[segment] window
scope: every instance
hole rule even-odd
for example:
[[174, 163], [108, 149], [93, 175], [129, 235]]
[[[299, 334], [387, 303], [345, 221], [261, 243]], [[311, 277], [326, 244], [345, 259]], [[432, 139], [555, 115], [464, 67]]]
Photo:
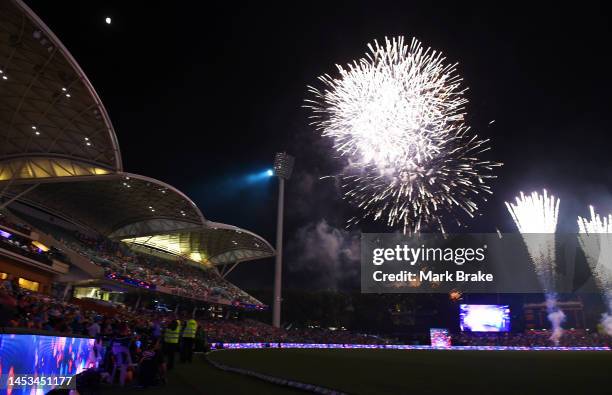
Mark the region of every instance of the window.
[[38, 291], [39, 287], [39, 283], [37, 282], [28, 280], [23, 278], [19, 278], [18, 283], [20, 287], [31, 291]]

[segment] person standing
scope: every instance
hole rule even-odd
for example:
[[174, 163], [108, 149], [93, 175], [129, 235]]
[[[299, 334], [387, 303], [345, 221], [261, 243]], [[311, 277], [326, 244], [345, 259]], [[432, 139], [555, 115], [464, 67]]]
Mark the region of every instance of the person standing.
[[97, 338], [101, 332], [101, 328], [97, 321], [99, 320], [96, 316], [91, 324], [87, 327], [88, 335], [93, 338]]
[[195, 340], [196, 332], [198, 327], [197, 323], [195, 319], [191, 318], [192, 319], [187, 320], [184, 328], [182, 337], [181, 358], [181, 362], [187, 362], [191, 363], [193, 356], [193, 351]]
[[153, 340], [156, 341], [160, 339], [161, 337], [162, 332], [162, 328], [160, 320], [156, 317], [153, 321], [151, 327], [151, 335]]
[[167, 361], [167, 370], [169, 371], [173, 369], [174, 365], [175, 354], [178, 349], [181, 325], [179, 320], [176, 319], [169, 322], [164, 332], [164, 353], [166, 357]]

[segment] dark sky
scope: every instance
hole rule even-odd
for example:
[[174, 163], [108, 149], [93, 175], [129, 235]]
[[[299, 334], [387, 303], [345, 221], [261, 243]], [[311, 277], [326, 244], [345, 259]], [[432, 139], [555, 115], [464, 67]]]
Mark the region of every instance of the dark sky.
[[[305, 247], [322, 243], [341, 252], [348, 261], [356, 239], [341, 229], [349, 214], [346, 204], [339, 198], [331, 181], [318, 181], [318, 177], [332, 173], [337, 163], [330, 158], [329, 143], [320, 139], [307, 121], [308, 112], [301, 108], [308, 84], [316, 84], [316, 77], [363, 55], [368, 42], [388, 36], [415, 36], [426, 45], [444, 52], [450, 61], [457, 62], [468, 89], [468, 123], [480, 135], [492, 138], [491, 158], [505, 163], [493, 185], [496, 196], [482, 207], [482, 217], [469, 223], [468, 231], [515, 231], [502, 203], [523, 190], [546, 187], [561, 197], [561, 228], [572, 232], [575, 219], [591, 202], [603, 210], [612, 209], [611, 106], [610, 10], [604, 4], [581, 2], [570, 5], [523, 3], [469, 5], [464, 2], [360, 1], [332, 2], [250, 2], [53, 1], [27, 0], [28, 5], [46, 22], [76, 58], [105, 103], [117, 133], [126, 171], [147, 175], [172, 184], [191, 196], [209, 219], [241, 226], [274, 240], [276, 189], [273, 181], [247, 185], [245, 176], [270, 167], [274, 152], [285, 149], [297, 157], [295, 174], [288, 187], [286, 286], [344, 287], [341, 276], [356, 263], [332, 265], [325, 261], [326, 253], [310, 256]], [[241, 286], [263, 288], [272, 285], [272, 260], [247, 263], [233, 273], [231, 279]], [[103, 22], [108, 15], [114, 20], [110, 26]], [[365, 223], [363, 230], [379, 229]]]

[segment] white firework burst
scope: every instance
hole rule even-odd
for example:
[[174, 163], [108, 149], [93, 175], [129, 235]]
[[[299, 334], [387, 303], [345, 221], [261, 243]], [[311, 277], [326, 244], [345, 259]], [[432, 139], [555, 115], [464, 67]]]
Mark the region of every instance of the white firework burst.
[[554, 287], [556, 262], [555, 247], [555, 234], [557, 226], [560, 200], [544, 189], [542, 194], [533, 191], [529, 196], [520, 191], [520, 196], [516, 197], [515, 203], [505, 203], [524, 241], [538, 277], [544, 288], [546, 295], [546, 302], [548, 313], [548, 318], [552, 325], [552, 331], [551, 340], [558, 344], [563, 331], [561, 325], [565, 318], [565, 314], [558, 308], [557, 297]]
[[607, 234], [612, 233], [612, 214], [610, 214], [606, 217], [602, 217], [596, 213], [593, 206], [589, 206], [590, 215], [590, 219], [585, 218], [578, 216], [579, 233], [584, 234]]
[[523, 236], [524, 241], [537, 273], [543, 282], [547, 292], [552, 289], [553, 274], [555, 267], [555, 238], [560, 200], [543, 189], [543, 193], [532, 192], [529, 196], [520, 191], [520, 196], [516, 197], [515, 203], [505, 203], [519, 231]]
[[[339, 77], [324, 75], [319, 78], [323, 85], [322, 89], [308, 87], [313, 99], [306, 99], [306, 106], [312, 110], [312, 122], [323, 136], [331, 138], [336, 152], [347, 159], [348, 164], [340, 175], [345, 197], [361, 209], [364, 217], [385, 220], [389, 226], [402, 225], [405, 232], [419, 231], [423, 225], [434, 224], [444, 231], [442, 219], [445, 214], [453, 214], [457, 207], [472, 217], [478, 208], [477, 201], [487, 199], [483, 196], [492, 192], [485, 181], [491, 177], [492, 168], [501, 164], [478, 159], [479, 155], [488, 149], [488, 140], [480, 139], [463, 124], [467, 100], [455, 64], [446, 64], [442, 53], [423, 48], [418, 40], [413, 39], [410, 45], [405, 45], [403, 37], [385, 39], [384, 46], [374, 41], [365, 57], [345, 66], [337, 66]], [[356, 218], [351, 222], [357, 222], [362, 218]]]
[[590, 219], [578, 216], [579, 236], [579, 240], [587, 260], [598, 283], [603, 290], [612, 294], [612, 213], [606, 217], [602, 217], [596, 213], [593, 206], [590, 206]]
[[577, 221], [579, 229], [579, 241], [592, 272], [607, 301], [608, 312], [602, 316], [602, 323], [605, 330], [609, 335], [612, 335], [612, 214], [608, 214], [607, 217], [602, 217], [596, 213], [593, 206], [590, 206], [590, 219], [584, 218], [579, 216]]

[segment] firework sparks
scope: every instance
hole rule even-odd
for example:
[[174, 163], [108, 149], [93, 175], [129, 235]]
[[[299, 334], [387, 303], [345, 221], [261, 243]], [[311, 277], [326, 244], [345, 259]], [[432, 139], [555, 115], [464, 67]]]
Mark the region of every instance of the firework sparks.
[[560, 200], [552, 195], [549, 195], [547, 191], [543, 189], [543, 195], [533, 191], [529, 196], [520, 191], [520, 196], [515, 198], [516, 203], [505, 203], [510, 213], [518, 228], [520, 233], [541, 233], [546, 234], [555, 233], [558, 219], [558, 212]]
[[602, 218], [599, 214], [596, 214], [593, 206], [590, 206], [590, 220], [579, 216], [577, 221], [579, 229], [579, 241], [588, 262], [598, 284], [601, 288], [607, 301], [608, 307], [608, 312], [603, 314], [601, 322], [606, 332], [612, 336], [612, 227], [612, 214]]
[[544, 190], [542, 195], [535, 191], [526, 196], [522, 191], [513, 203], [505, 203], [508, 210], [522, 235], [528, 251], [538, 275], [546, 288], [547, 292], [552, 289], [552, 283], [555, 264], [555, 239], [554, 234], [556, 230], [560, 200]]
[[[455, 64], [446, 64], [442, 53], [423, 47], [415, 38], [408, 46], [402, 37], [385, 40], [384, 46], [374, 41], [365, 57], [345, 66], [337, 66], [339, 77], [320, 76], [324, 89], [308, 88], [314, 99], [306, 100], [306, 106], [312, 110], [312, 123], [324, 136], [332, 139], [335, 151], [349, 163], [340, 174], [344, 197], [361, 209], [363, 216], [386, 221], [389, 226], [402, 225], [405, 232], [419, 231], [423, 225], [435, 225], [444, 231], [442, 219], [446, 213], [458, 220], [457, 209], [472, 217], [478, 209], [478, 203], [492, 192], [486, 182], [492, 176], [492, 168], [501, 164], [478, 159], [488, 148], [488, 140], [477, 138], [464, 123], [465, 106], [467, 102]], [[359, 222], [360, 218], [354, 218], [350, 223]]]
[[598, 214], [596, 214], [593, 206], [589, 206], [590, 212], [590, 220], [579, 216], [578, 219], [579, 232], [582, 234], [607, 234], [612, 233], [612, 214], [608, 214], [608, 216], [603, 218]]
[[565, 318], [565, 314], [558, 308], [556, 294], [554, 290], [554, 276], [556, 263], [555, 250], [555, 235], [557, 224], [560, 200], [543, 189], [543, 195], [536, 192], [526, 195], [522, 192], [516, 198], [514, 203], [505, 203], [524, 241], [533, 264], [546, 293], [546, 302], [548, 313], [548, 318], [552, 325], [553, 329], [551, 340], [558, 344], [560, 338], [563, 332], [561, 325]]

